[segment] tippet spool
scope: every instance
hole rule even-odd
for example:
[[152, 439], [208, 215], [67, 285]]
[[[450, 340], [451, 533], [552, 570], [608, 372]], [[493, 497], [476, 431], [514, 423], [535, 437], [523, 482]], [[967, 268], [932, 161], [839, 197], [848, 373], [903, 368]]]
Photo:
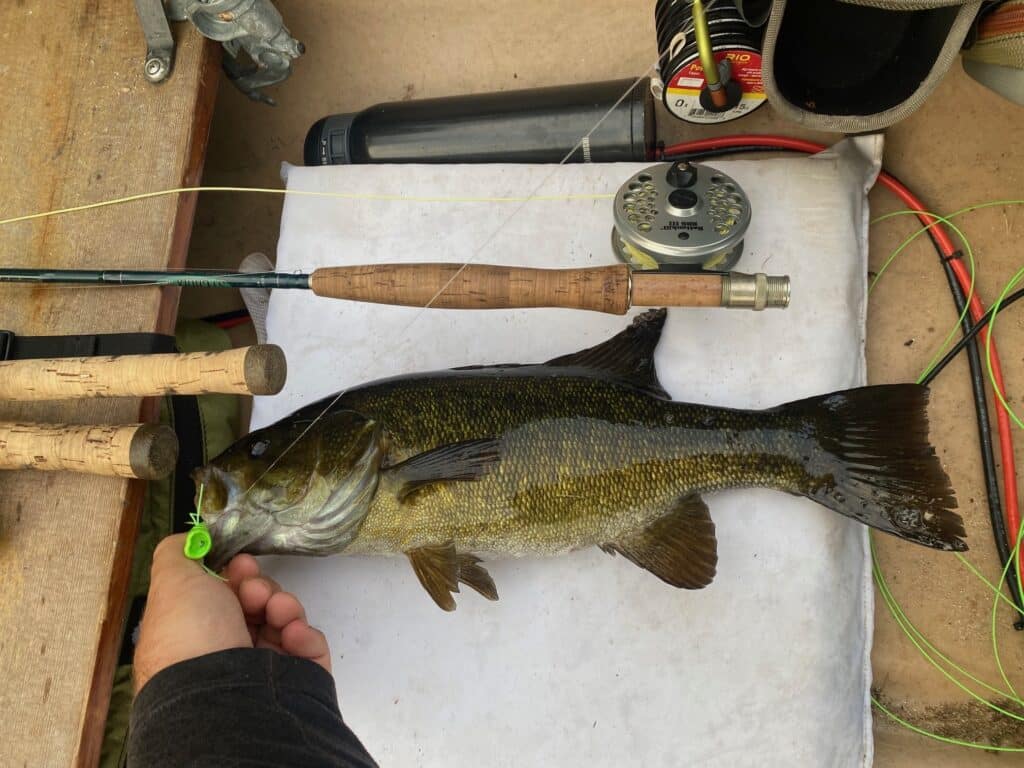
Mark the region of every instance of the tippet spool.
[[617, 256], [637, 270], [666, 270], [681, 271], [728, 270], [734, 266], [742, 254], [744, 236], [751, 219], [751, 204], [743, 190], [731, 177], [709, 166], [677, 162], [653, 165], [635, 174], [622, 185], [614, 198], [614, 227], [612, 233], [612, 246]]
[[748, 114], [763, 104], [766, 98], [762, 77], [762, 29], [751, 25], [748, 20], [762, 24], [767, 15], [760, 12], [756, 3], [747, 3], [741, 12], [732, 2], [724, 2], [711, 6], [706, 12], [713, 52], [719, 66], [728, 99], [726, 107], [719, 109], [711, 103], [705, 84], [705, 78], [692, 28], [691, 0], [658, 0], [655, 12], [655, 21], [661, 65], [659, 78], [652, 78], [652, 93], [661, 99], [670, 113], [687, 122], [709, 124], [725, 122]]

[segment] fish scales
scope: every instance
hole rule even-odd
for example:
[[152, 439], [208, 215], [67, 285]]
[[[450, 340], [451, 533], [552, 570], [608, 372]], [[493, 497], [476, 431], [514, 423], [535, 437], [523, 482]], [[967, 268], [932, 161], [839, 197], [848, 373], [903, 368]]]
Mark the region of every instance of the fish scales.
[[756, 485], [797, 484], [803, 471], [792, 455], [792, 435], [774, 425], [770, 414], [689, 405], [659, 399], [628, 385], [576, 371], [551, 369], [553, 375], [539, 376], [533, 366], [514, 369], [488, 369], [389, 381], [344, 395], [337, 406], [374, 416], [387, 414], [389, 454], [395, 464], [437, 446], [483, 437], [500, 437], [502, 455], [495, 469], [474, 483], [450, 483], [418, 494], [411, 502], [399, 503], [393, 493], [377, 493], [349, 553], [384, 554], [452, 540], [459, 550], [509, 555], [555, 554], [612, 540], [661, 516], [682, 493]]

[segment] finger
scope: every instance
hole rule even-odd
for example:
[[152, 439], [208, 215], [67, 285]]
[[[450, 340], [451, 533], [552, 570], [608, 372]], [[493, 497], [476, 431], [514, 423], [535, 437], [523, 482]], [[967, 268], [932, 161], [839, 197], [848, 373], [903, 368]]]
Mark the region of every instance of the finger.
[[308, 659], [324, 668], [327, 672], [331, 673], [331, 662], [329, 645], [325, 635], [302, 619], [298, 619], [285, 626], [281, 631], [281, 648], [286, 654]]
[[[255, 643], [258, 647], [272, 647], [280, 649], [281, 641], [281, 630], [265, 624], [258, 628], [257, 637]], [[265, 645], [260, 645], [261, 642]]]
[[285, 654], [287, 653], [282, 647], [279, 641], [278, 642], [274, 642], [261, 636], [255, 642], [254, 647], [273, 650], [278, 653]]
[[266, 624], [278, 630], [298, 619], [306, 620], [306, 614], [303, 606], [296, 596], [289, 592], [281, 591], [271, 596], [266, 605], [265, 612]]
[[227, 579], [230, 587], [237, 595], [239, 586], [244, 580], [260, 576], [260, 567], [258, 562], [253, 556], [246, 554], [241, 554], [233, 558], [224, 570], [223, 574]]
[[272, 595], [281, 590], [280, 585], [273, 580], [263, 576], [244, 580], [239, 586], [238, 599], [248, 623], [262, 624], [265, 620], [265, 608]]

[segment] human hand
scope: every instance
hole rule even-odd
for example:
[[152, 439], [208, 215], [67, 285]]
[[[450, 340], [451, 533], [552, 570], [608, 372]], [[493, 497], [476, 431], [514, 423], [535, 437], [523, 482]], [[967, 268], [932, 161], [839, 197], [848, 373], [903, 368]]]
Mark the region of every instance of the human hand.
[[149, 595], [134, 656], [135, 691], [139, 691], [152, 676], [173, 664], [210, 653], [233, 648], [269, 648], [283, 654], [309, 659], [331, 672], [330, 653], [325, 635], [307, 623], [304, 608], [295, 596], [282, 590], [274, 580], [261, 576], [258, 562], [250, 555], [237, 555], [223, 571], [225, 582], [205, 572], [197, 562], [187, 559], [183, 552], [185, 536], [179, 534], [162, 539], [154, 554]]

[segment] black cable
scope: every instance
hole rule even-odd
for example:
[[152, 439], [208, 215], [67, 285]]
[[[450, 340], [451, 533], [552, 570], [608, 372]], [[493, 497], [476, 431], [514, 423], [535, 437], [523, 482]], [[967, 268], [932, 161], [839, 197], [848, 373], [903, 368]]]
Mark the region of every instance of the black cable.
[[210, 315], [200, 318], [202, 321], [213, 324], [249, 317], [248, 309], [238, 309]]
[[[975, 406], [989, 515], [1000, 563], [1007, 576], [1006, 581], [1011, 595], [1017, 606], [1024, 606], [1018, 575], [1013, 568], [1007, 568], [1011, 553], [1000, 494], [985, 383], [976, 335], [965, 313], [962, 324], [965, 338], [957, 346], [967, 348], [974, 402]], [[945, 254], [933, 231], [934, 227], [927, 227], [926, 231], [938, 255], [946, 275], [958, 314], [963, 313], [966, 299], [949, 263], [952, 258], [963, 258], [959, 253]], [[781, 148], [749, 145], [738, 147], [719, 148], [667, 156], [661, 151], [661, 159], [704, 159], [757, 151], [789, 151]], [[1013, 625], [1016, 630], [1024, 630], [1024, 613], [1019, 612]], [[929, 373], [930, 379], [949, 362], [945, 358]], [[979, 324], [991, 321], [991, 312], [979, 320]], [[1018, 297], [1019, 291], [1013, 295], [1014, 302]], [[1012, 303], [1004, 300], [1002, 307]]]
[[[961, 325], [964, 330], [964, 345], [967, 351], [979, 433], [985, 484], [994, 539], [1000, 563], [1006, 573], [1006, 583], [1017, 606], [1022, 606], [1021, 591], [1016, 568], [1006, 568], [1011, 560], [1011, 538], [1004, 519], [995, 463], [995, 452], [991, 437], [991, 423], [987, 400], [985, 378], [976, 334], [971, 335], [972, 329], [968, 318], [965, 314]], [[947, 277], [958, 313], [962, 313], [966, 304], [966, 298], [948, 261], [943, 259], [942, 264]], [[1013, 625], [1016, 630], [1024, 630], [1024, 614], [1019, 609]], [[991, 311], [978, 322], [991, 320]], [[934, 368], [928, 375], [936, 373]]]
[[725, 148], [714, 148], [668, 156], [664, 156], [664, 145], [662, 141], [658, 147], [658, 156], [660, 160], [683, 159], [691, 161], [697, 161], [705, 159], [711, 159], [728, 154], [771, 153], [790, 153], [802, 155], [807, 154], [799, 150], [777, 147], [745, 146]]
[[[927, 374], [920, 382], [928, 386], [937, 376], [969, 343], [973, 339], [986, 327], [991, 320], [996, 308], [992, 306], [980, 320], [973, 325], [970, 329]], [[1000, 312], [1007, 307], [1024, 297], [1024, 289], [1020, 289], [1006, 297], [998, 308]]]

